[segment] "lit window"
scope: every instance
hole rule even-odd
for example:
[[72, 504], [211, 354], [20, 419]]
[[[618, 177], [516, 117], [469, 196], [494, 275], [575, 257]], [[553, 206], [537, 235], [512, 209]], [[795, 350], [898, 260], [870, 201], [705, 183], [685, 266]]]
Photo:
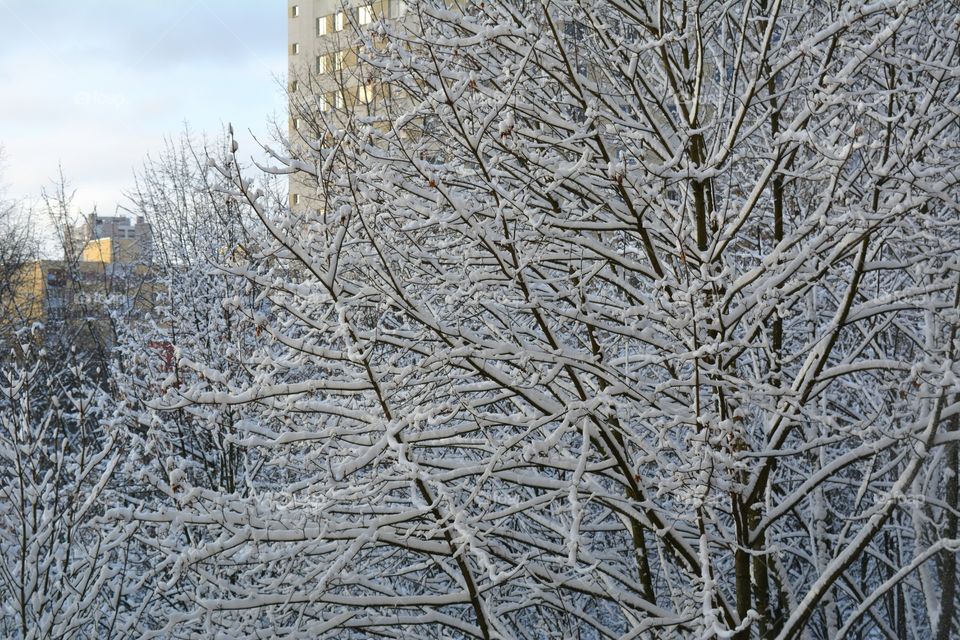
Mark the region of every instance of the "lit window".
[[359, 25], [366, 25], [371, 23], [374, 19], [373, 9], [368, 6], [363, 6], [359, 8], [358, 19]]
[[326, 16], [316, 18], [316, 33], [319, 37], [328, 33], [328, 17]]
[[335, 31], [341, 31], [345, 28], [347, 20], [345, 12], [338, 12], [335, 16], [334, 25]]
[[291, 8], [291, 18], [295, 18], [299, 17], [300, 13], [299, 5], [293, 5]]
[[293, 43], [291, 47], [291, 53], [294, 55], [298, 55], [300, 52], [300, 44], [298, 43]]

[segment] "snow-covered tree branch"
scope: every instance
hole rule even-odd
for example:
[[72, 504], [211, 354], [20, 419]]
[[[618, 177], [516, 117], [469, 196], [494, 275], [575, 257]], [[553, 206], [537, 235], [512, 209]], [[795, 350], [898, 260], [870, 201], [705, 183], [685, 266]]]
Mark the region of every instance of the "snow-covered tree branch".
[[[627, 638], [950, 638], [960, 631], [957, 608], [960, 277], [958, 27], [951, 2], [523, 2], [442, 2], [412, 1], [405, 19], [353, 26], [359, 82], [390, 89], [337, 115], [301, 104], [304, 127], [274, 169], [316, 189], [316, 204], [288, 211], [263, 195], [230, 154], [216, 167], [229, 183], [227, 197], [260, 223], [262, 237], [203, 276], [210, 321], [174, 347], [176, 372], [145, 369], [143, 387], [156, 390], [130, 421], [151, 495], [129, 514], [155, 529], [170, 595], [160, 634], [302, 637]], [[237, 483], [204, 480], [193, 453], [164, 444], [158, 422], [187, 414], [192, 430], [214, 429], [236, 457]]]
[[0, 546], [4, 560], [0, 564], [0, 589], [4, 595], [0, 627], [5, 638], [110, 637], [121, 634], [132, 593], [128, 579], [130, 571], [129, 537], [136, 524], [119, 525], [102, 519], [103, 512], [115, 502], [114, 484], [121, 453], [115, 436], [102, 431], [99, 420], [104, 414], [106, 396], [88, 382], [80, 364], [52, 362], [44, 352], [35, 353], [29, 343], [22, 344], [22, 357], [5, 365], [0, 382], [0, 481]]

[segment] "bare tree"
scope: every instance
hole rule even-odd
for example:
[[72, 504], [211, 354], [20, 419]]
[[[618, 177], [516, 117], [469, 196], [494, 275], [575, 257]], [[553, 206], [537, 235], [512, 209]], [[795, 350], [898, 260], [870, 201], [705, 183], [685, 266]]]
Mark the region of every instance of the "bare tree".
[[82, 227], [74, 205], [75, 192], [61, 170], [51, 187], [43, 190], [41, 212], [52, 226], [58, 259], [37, 263], [38, 272], [44, 281], [38, 290], [46, 326], [45, 347], [64, 353], [77, 352], [87, 361], [88, 373], [99, 372], [101, 386], [107, 386], [109, 382], [106, 377], [114, 358], [118, 335], [128, 325], [146, 312], [152, 300], [154, 275], [150, 259], [149, 246], [143, 247], [141, 256], [117, 259], [117, 255], [99, 255], [98, 251], [87, 252], [91, 238]]
[[138, 509], [137, 518], [159, 528], [156, 546], [181, 581], [161, 632], [296, 637], [641, 638], [951, 638], [957, 631], [959, 274], [957, 25], [950, 1], [650, 3], [412, 1], [406, 21], [356, 26], [354, 46], [370, 81], [391, 88], [380, 109], [315, 119], [316, 133], [290, 148], [282, 170], [317, 188], [318, 204], [293, 212], [271, 206], [230, 157], [218, 165], [271, 240], [221, 270], [237, 279], [219, 304], [239, 319], [217, 358], [178, 357], [176, 385], [166, 385], [140, 421], [173, 411], [243, 411], [228, 439], [253, 462], [235, 489], [195, 483], [177, 456], [153, 461], [158, 499]]
[[208, 170], [209, 158], [222, 157], [226, 150], [225, 134], [217, 139], [198, 138], [187, 128], [177, 139], [168, 139], [162, 151], [156, 157], [148, 157], [135, 177], [135, 184], [128, 194], [125, 209], [133, 215], [145, 217], [153, 229], [153, 267], [162, 273], [200, 265], [211, 266], [213, 260], [243, 248], [249, 233], [245, 226], [251, 224], [240, 205], [228, 196], [222, 177]]
[[[228, 362], [237, 322], [232, 312], [222, 307], [222, 299], [230, 295], [232, 282], [227, 280], [218, 265], [246, 255], [256, 247], [247, 229], [249, 212], [229, 193], [223, 177], [207, 168], [211, 157], [223, 156], [227, 142], [195, 141], [187, 131], [178, 141], [170, 141], [160, 156], [148, 159], [138, 176], [136, 187], [129, 195], [129, 211], [148, 220], [154, 230], [152, 270], [157, 302], [149, 317], [125, 327], [120, 377], [137, 388], [131, 396], [144, 404], [155, 398], [159, 388], [182, 385], [181, 372], [173, 358], [175, 350], [181, 359]], [[156, 447], [190, 462], [197, 482], [233, 492], [241, 464], [237, 448], [226, 439], [238, 417], [231, 411], [178, 411], [164, 416], [164, 430], [150, 435]], [[164, 383], [156, 385], [159, 374]]]
[[[29, 275], [24, 270], [28, 262], [37, 257], [35, 236], [28, 217], [19, 202], [8, 200], [0, 172], [0, 319], [0, 337], [8, 346], [16, 341], [10, 341], [13, 332], [25, 322], [21, 284]], [[0, 164], [3, 160], [3, 151], [0, 147]]]
[[22, 343], [22, 359], [4, 366], [0, 386], [0, 493], [3, 501], [0, 510], [0, 589], [3, 593], [0, 624], [4, 638], [100, 638], [118, 635], [121, 610], [134, 598], [127, 580], [129, 535], [134, 530], [102, 519], [105, 509], [112, 505], [113, 479], [123, 455], [114, 436], [99, 429], [106, 397], [86, 380], [80, 362], [52, 361], [28, 341]]

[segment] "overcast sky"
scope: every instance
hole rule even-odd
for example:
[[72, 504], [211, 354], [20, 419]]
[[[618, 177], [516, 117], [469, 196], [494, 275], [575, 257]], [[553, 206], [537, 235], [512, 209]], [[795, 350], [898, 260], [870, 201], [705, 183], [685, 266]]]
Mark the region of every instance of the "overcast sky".
[[58, 162], [77, 193], [76, 206], [86, 212], [96, 203], [101, 214], [111, 215], [131, 182], [132, 169], [151, 151], [162, 146], [164, 136], [179, 135], [187, 121], [195, 132], [219, 133], [224, 123], [231, 122], [238, 131], [250, 129], [259, 136], [268, 132], [271, 118], [285, 119], [286, 102], [275, 78], [286, 71], [286, 3], [281, 0], [0, 0], [0, 143], [5, 155], [0, 173], [9, 193], [17, 198], [34, 199], [56, 174]]

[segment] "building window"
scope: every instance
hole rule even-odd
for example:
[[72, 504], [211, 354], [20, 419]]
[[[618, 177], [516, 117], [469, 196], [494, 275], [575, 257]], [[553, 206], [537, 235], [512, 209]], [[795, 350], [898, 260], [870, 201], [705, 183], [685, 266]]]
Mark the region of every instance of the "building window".
[[291, 8], [291, 18], [295, 18], [299, 17], [300, 13], [300, 10], [299, 5], [293, 5]]
[[318, 55], [316, 58], [316, 63], [315, 65], [316, 73], [321, 74], [327, 73], [329, 69], [328, 55]]
[[358, 21], [360, 25], [366, 25], [371, 23], [374, 19], [374, 15], [372, 7], [368, 6], [360, 6], [358, 14]]
[[293, 80], [290, 84], [290, 92], [292, 93], [296, 93], [299, 89], [299, 84], [297, 80]]
[[326, 16], [316, 18], [316, 34], [319, 36], [326, 35], [328, 32], [328, 17]]
[[344, 66], [345, 55], [345, 51], [339, 51], [334, 54], [334, 61], [333, 70], [338, 72], [343, 70]]
[[392, 19], [399, 18], [405, 14], [406, 6], [403, 0], [388, 0], [388, 17]]
[[299, 118], [295, 118], [294, 121], [294, 127], [296, 130], [300, 130], [302, 125], [302, 120]]
[[291, 53], [294, 55], [298, 55], [300, 52], [300, 44], [298, 43], [293, 43], [291, 47]]
[[345, 27], [347, 22], [346, 13], [344, 12], [338, 12], [335, 16], [334, 25], [335, 31], [342, 31]]
[[345, 105], [344, 96], [342, 91], [335, 92], [335, 109], [343, 109]]
[[296, 206], [300, 204], [300, 195], [298, 194], [293, 194], [291, 200], [292, 198], [292, 204]]

